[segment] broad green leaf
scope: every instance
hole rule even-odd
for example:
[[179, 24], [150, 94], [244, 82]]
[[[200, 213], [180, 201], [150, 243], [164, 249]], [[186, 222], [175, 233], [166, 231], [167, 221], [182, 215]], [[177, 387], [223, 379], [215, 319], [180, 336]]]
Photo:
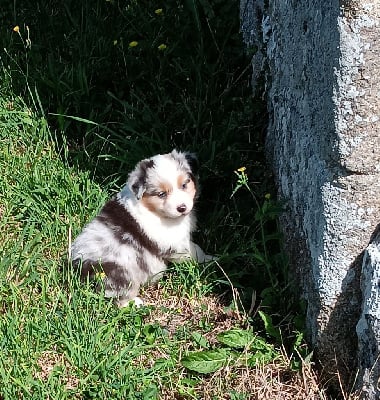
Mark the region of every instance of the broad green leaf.
[[278, 356], [274, 350], [272, 349], [268, 351], [257, 351], [251, 356], [247, 359], [247, 365], [251, 367], [255, 367], [254, 366], [266, 364], [274, 360]]
[[153, 384], [147, 388], [142, 394], [142, 396], [143, 400], [154, 400], [158, 398], [158, 389], [156, 385]]
[[228, 352], [224, 349], [217, 349], [215, 350], [211, 350], [191, 353], [183, 358], [181, 362], [184, 367], [188, 369], [199, 373], [206, 374], [214, 372], [221, 368], [226, 362], [228, 358]]
[[152, 344], [155, 342], [158, 328], [150, 324], [147, 325], [145, 325], [142, 331], [145, 337], [145, 340], [148, 342], [146, 343]]
[[250, 345], [255, 340], [255, 336], [251, 331], [239, 329], [234, 329], [218, 334], [217, 337], [218, 341], [223, 344], [232, 348], [244, 348]]
[[266, 352], [267, 351], [271, 351], [273, 350], [273, 346], [270, 344], [264, 339], [258, 336], [256, 336], [254, 342], [251, 344], [250, 349], [251, 351], [254, 350]]
[[194, 332], [191, 336], [195, 343], [204, 348], [209, 348], [209, 344], [207, 340], [203, 335], [198, 332]]

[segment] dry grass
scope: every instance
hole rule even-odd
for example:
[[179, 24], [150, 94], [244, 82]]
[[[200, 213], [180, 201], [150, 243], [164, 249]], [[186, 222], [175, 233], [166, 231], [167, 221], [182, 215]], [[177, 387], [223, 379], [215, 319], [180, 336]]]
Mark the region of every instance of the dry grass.
[[200, 392], [205, 394], [204, 399], [220, 398], [221, 399], [229, 399], [230, 397], [224, 393], [229, 389], [234, 388], [237, 392], [244, 393], [249, 393], [249, 399], [271, 400], [275, 399], [312, 400], [327, 399], [324, 391], [319, 389], [315, 375], [309, 366], [305, 365], [300, 373], [291, 371], [286, 364], [285, 358], [267, 365], [254, 368], [233, 368], [233, 366], [227, 367], [219, 371], [210, 378], [205, 380], [200, 388]]
[[215, 343], [215, 336], [221, 332], [236, 326], [241, 323], [241, 319], [240, 314], [231, 310], [227, 310], [218, 296], [212, 295], [204, 296], [201, 298], [191, 298], [184, 296], [179, 296], [174, 293], [169, 293], [159, 285], [154, 290], [149, 290], [149, 293], [144, 293], [145, 304], [154, 306], [150, 316], [151, 322], [157, 322], [166, 329], [169, 333], [174, 334], [178, 327], [186, 325], [200, 326], [201, 321], [214, 326], [213, 330], [205, 334], [211, 343]]
[[[232, 399], [231, 391], [247, 394], [245, 399], [271, 400], [275, 399], [308, 400], [328, 400], [324, 388], [320, 387], [317, 375], [310, 364], [303, 363], [301, 371], [295, 371], [290, 368], [290, 360], [283, 349], [279, 349], [279, 357], [271, 363], [253, 368], [234, 365], [229, 365], [210, 375], [205, 375], [200, 384], [195, 388], [195, 392], [202, 397], [195, 397], [206, 400], [217, 399], [225, 400]], [[244, 327], [244, 322], [238, 313], [226, 309], [220, 298], [214, 295], [210, 295], [199, 298], [189, 298], [168, 293], [163, 287], [157, 286], [155, 290], [149, 289], [144, 295], [147, 304], [153, 306], [147, 322], [158, 323], [167, 330], [170, 336], [174, 335], [179, 327], [190, 326], [194, 332], [199, 330], [212, 346], [217, 343], [216, 334], [238, 326]], [[176, 388], [173, 383], [173, 387], [161, 387], [161, 398], [165, 400], [187, 398], [176, 392]], [[210, 329], [205, 333], [198, 327], [208, 324]]]
[[67, 390], [74, 389], [79, 385], [79, 381], [72, 372], [72, 368], [70, 364], [63, 354], [61, 354], [54, 350], [51, 351], [46, 351], [42, 353], [37, 361], [37, 363], [39, 370], [35, 372], [35, 378], [45, 382], [48, 381], [52, 374], [57, 374], [60, 380], [64, 383]]

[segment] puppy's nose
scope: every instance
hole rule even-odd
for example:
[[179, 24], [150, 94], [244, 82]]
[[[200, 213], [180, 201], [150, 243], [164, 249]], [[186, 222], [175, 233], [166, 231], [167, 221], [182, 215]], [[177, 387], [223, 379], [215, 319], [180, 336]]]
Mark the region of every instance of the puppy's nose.
[[187, 208], [185, 204], [182, 204], [177, 207], [177, 211], [180, 213], [184, 213], [185, 212]]

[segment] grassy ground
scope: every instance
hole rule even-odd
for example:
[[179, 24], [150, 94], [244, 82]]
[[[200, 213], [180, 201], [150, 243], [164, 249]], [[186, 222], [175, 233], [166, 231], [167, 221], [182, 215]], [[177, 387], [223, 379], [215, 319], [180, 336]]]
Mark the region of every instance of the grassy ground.
[[[238, 4], [230, 1], [167, 1], [164, 8], [159, 2], [85, 1], [56, 2], [52, 0], [9, 4], [0, 12], [1, 70], [0, 103], [0, 342], [0, 399], [11, 399], [233, 399], [326, 399], [311, 369], [308, 350], [303, 341], [303, 306], [294, 295], [275, 220], [282, 208], [273, 200], [272, 188], [263, 158], [264, 111], [260, 102], [249, 95], [249, 56], [244, 52], [238, 32]], [[200, 158], [202, 193], [198, 204], [199, 226], [195, 239], [210, 253], [221, 255], [219, 261], [203, 267], [190, 263], [171, 266], [163, 281], [143, 292], [147, 305], [138, 310], [132, 306], [120, 311], [95, 291], [93, 283], [79, 284], [67, 261], [70, 241], [110, 195], [117, 190], [136, 161], [159, 152], [170, 151], [174, 146], [195, 151]]]
[[[232, 306], [227, 308], [222, 296], [215, 294], [215, 266], [202, 267], [189, 263], [172, 267], [164, 280], [155, 287], [146, 288], [143, 294], [147, 304], [143, 309], [129, 308], [119, 310], [95, 291], [91, 285], [80, 285], [65, 261], [71, 236], [96, 211], [107, 195], [86, 173], [72, 168], [58, 155], [45, 120], [39, 117], [18, 98], [3, 94], [0, 106], [1, 219], [0, 228], [1, 245], [0, 294], [1, 301], [0, 336], [2, 349], [0, 356], [1, 398], [6, 399], [88, 399], [93, 398], [132, 399], [179, 398], [208, 399], [285, 398], [312, 399], [321, 398], [309, 367], [305, 365], [293, 371], [291, 361], [284, 351], [269, 343], [264, 332], [254, 334], [245, 315]], [[222, 336], [231, 332], [238, 336], [228, 341]]]

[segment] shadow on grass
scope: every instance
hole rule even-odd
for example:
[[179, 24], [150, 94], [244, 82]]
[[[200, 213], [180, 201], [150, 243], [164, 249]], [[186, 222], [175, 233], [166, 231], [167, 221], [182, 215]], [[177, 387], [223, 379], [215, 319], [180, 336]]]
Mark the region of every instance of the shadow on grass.
[[[195, 239], [208, 253], [222, 255], [223, 268], [234, 286], [240, 291], [245, 306], [250, 308], [253, 290], [265, 307], [274, 309], [283, 304], [284, 288], [288, 287], [287, 262], [283, 254], [276, 219], [279, 209], [267, 196], [274, 191], [272, 178], [265, 163], [264, 144], [267, 121], [266, 107], [262, 99], [252, 97], [250, 84], [251, 70], [250, 57], [240, 36], [239, 1], [190, 1], [168, 0], [164, 7], [152, 0], [145, 3], [95, 0], [57, 2], [37, 0], [33, 3], [16, 4], [3, 10], [2, 19], [7, 22], [0, 27], [3, 65], [11, 79], [13, 90], [25, 97], [47, 118], [63, 160], [78, 169], [89, 172], [91, 178], [111, 192], [116, 192], [126, 180], [128, 173], [138, 161], [154, 154], [171, 151], [174, 147], [195, 152], [200, 160], [201, 195], [197, 205], [198, 223]], [[256, 200], [249, 193], [241, 189], [231, 198], [236, 182], [234, 171], [244, 166]], [[214, 279], [219, 280], [214, 289], [224, 293], [231, 286], [217, 267]]]

